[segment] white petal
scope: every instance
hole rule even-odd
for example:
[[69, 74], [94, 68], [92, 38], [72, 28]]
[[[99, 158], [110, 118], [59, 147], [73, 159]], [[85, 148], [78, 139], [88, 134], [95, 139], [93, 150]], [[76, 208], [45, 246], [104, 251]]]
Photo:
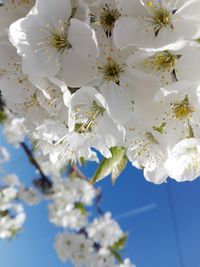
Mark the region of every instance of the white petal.
[[97, 46], [97, 42], [94, 31], [85, 23], [76, 19], [71, 18], [70, 22], [70, 26], [68, 32], [68, 39], [71, 44], [73, 49], [77, 55], [78, 56], [87, 58], [88, 57], [97, 57], [99, 53], [98, 47]]
[[200, 174], [200, 140], [191, 138], [192, 139], [187, 139], [183, 140], [174, 146], [172, 150], [169, 155], [169, 157], [165, 163], [165, 167], [167, 171], [169, 176], [179, 182], [186, 181], [191, 181], [197, 178]]
[[144, 169], [144, 176], [146, 180], [155, 184], [160, 184], [166, 181], [168, 175], [167, 174], [165, 170], [165, 169], [160, 166], [156, 166], [156, 168], [151, 170], [147, 168]]
[[54, 26], [57, 27], [60, 20], [65, 21], [66, 21], [70, 18], [71, 14], [71, 0], [61, 0], [57, 1], [53, 0], [37, 0], [36, 3], [36, 9], [39, 15], [43, 17], [44, 21], [48, 22], [50, 17], [52, 22], [54, 22]]
[[93, 59], [88, 57], [86, 58], [81, 57], [75, 53], [75, 51], [71, 49], [71, 50], [63, 54], [62, 63], [62, 68], [59, 75], [60, 75], [61, 79], [65, 81], [68, 86], [73, 87], [80, 87], [84, 85], [86, 85], [96, 77], [96, 71], [97, 73], [96, 67], [96, 63]]
[[140, 1], [130, 0], [119, 0], [115, 2], [117, 2], [117, 6], [119, 10], [122, 14], [123, 15], [131, 17], [134, 16], [138, 16], [138, 14], [145, 16], [146, 15], [146, 11], [144, 7], [142, 5]]

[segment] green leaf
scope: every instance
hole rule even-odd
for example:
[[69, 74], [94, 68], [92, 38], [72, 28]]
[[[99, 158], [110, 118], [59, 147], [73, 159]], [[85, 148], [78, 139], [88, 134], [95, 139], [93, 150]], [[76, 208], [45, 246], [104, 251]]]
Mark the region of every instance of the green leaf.
[[116, 259], [119, 263], [123, 263], [123, 260], [120, 254], [119, 253], [119, 252], [112, 248], [109, 248], [109, 249], [111, 253]]
[[158, 126], [154, 126], [153, 129], [154, 130], [162, 134], [163, 134], [166, 126], [166, 123], [163, 123]]
[[7, 118], [6, 114], [2, 111], [0, 111], [0, 123], [3, 123]]
[[80, 161], [81, 165], [85, 165], [87, 162], [85, 158], [84, 157], [80, 157]]
[[125, 246], [126, 240], [127, 242], [128, 235], [126, 234], [115, 243], [111, 246], [112, 249], [117, 250], [122, 250]]
[[199, 43], [200, 43], [200, 38], [197, 38], [195, 41]]
[[33, 153], [34, 152], [36, 152], [38, 148], [38, 141], [35, 139], [33, 139], [31, 145]]
[[18, 229], [12, 228], [10, 229], [9, 229], [11, 236], [10, 235], [9, 240], [11, 240], [17, 236], [17, 234], [21, 232], [23, 230], [19, 228]]
[[100, 181], [101, 180], [105, 177], [109, 175], [113, 170], [115, 168], [119, 165], [124, 156], [125, 152], [125, 148], [115, 146], [117, 147], [112, 147], [110, 150], [112, 155], [111, 158], [104, 158], [101, 162], [94, 175], [90, 182], [92, 185], [96, 182]]
[[126, 166], [128, 161], [128, 158], [124, 155], [120, 162], [119, 162], [117, 166], [112, 169], [112, 182], [114, 185], [116, 181], [120, 174], [122, 173]]

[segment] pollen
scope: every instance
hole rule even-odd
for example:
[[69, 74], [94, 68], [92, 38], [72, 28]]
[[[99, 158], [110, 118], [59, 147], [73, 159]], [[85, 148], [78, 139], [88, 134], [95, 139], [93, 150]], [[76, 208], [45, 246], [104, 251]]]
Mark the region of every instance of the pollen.
[[63, 53], [65, 49], [67, 49], [71, 48], [71, 45], [67, 38], [67, 34], [63, 31], [57, 31], [53, 32], [51, 39], [51, 46], [57, 50], [58, 52]]
[[57, 52], [61, 54], [66, 50], [70, 49], [72, 47], [68, 39], [68, 31], [69, 23], [61, 20], [60, 19], [58, 28], [56, 28], [52, 27], [49, 23], [43, 25], [40, 29], [41, 32], [45, 34], [44, 40], [37, 43], [37, 49], [35, 50], [36, 54], [37, 52], [46, 51], [50, 58], [51, 56], [50, 51], [52, 48], [56, 50]]
[[150, 16], [146, 17], [144, 17], [144, 19], [152, 24], [155, 37], [157, 37], [160, 31], [163, 27], [165, 27], [172, 31], [173, 30], [173, 26], [171, 18], [172, 18], [173, 12], [170, 11], [164, 8], [160, 5], [160, 7], [158, 8], [153, 6], [153, 2], [152, 1], [148, 1], [147, 4], [147, 10], [149, 15], [150, 13]]
[[152, 7], [153, 5], [154, 4], [150, 1], [148, 1], [147, 4], [148, 7]]
[[120, 83], [120, 76], [124, 71], [123, 67], [121, 66], [110, 57], [108, 57], [107, 60], [107, 64], [101, 67], [98, 67], [99, 69], [103, 74], [105, 80], [108, 81], [112, 81], [119, 85]]
[[112, 35], [112, 31], [114, 27], [116, 20], [117, 20], [121, 17], [121, 13], [116, 9], [114, 9], [110, 8], [108, 4], [105, 4], [102, 9], [99, 16], [95, 15], [96, 14], [91, 14], [91, 21], [96, 24], [101, 26], [108, 37]]
[[160, 25], [165, 26], [169, 24], [170, 20], [171, 14], [168, 10], [162, 8], [160, 9], [159, 10], [155, 12], [155, 16], [154, 17], [155, 21], [159, 23]]
[[157, 73], [161, 72], [159, 71], [166, 72], [164, 71], [171, 73], [174, 71], [177, 64], [178, 60], [181, 56], [182, 55], [175, 55], [171, 53], [168, 51], [164, 51], [162, 52], [158, 52], [156, 53], [151, 57], [145, 60], [144, 65], [145, 68], [149, 68]]
[[76, 110], [76, 117], [77, 121], [76, 128], [75, 130], [80, 133], [84, 133], [91, 132], [92, 128], [97, 124], [97, 119], [101, 116], [103, 116], [105, 110], [104, 107], [101, 106], [94, 100], [90, 106], [77, 107]]
[[154, 28], [155, 36], [157, 36], [159, 32], [162, 29], [160, 28], [166, 27], [170, 29], [171, 30], [173, 30], [173, 26], [171, 22], [171, 17], [172, 13], [165, 9], [161, 8], [159, 10], [155, 11], [154, 18], [153, 17], [154, 23]]
[[[136, 152], [135, 155], [135, 160], [136, 158], [141, 156], [146, 159], [149, 160], [151, 157], [151, 151], [152, 147], [159, 145], [159, 143], [151, 132], [145, 132], [144, 135], [142, 134], [143, 137], [141, 138], [139, 142], [135, 140], [134, 139], [132, 150]], [[158, 157], [161, 155], [157, 154], [157, 158]]]
[[176, 119], [186, 119], [190, 117], [191, 117], [192, 113], [196, 112], [195, 111], [194, 107], [190, 106], [188, 96], [186, 95], [184, 99], [182, 101], [172, 104], [171, 105], [174, 115]]

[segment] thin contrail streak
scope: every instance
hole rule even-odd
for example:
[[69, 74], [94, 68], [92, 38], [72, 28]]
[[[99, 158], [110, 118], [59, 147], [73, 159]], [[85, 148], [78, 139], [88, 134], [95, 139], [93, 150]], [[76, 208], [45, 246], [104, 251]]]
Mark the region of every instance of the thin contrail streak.
[[126, 212], [118, 215], [114, 218], [118, 220], [125, 219], [141, 214], [146, 212], [154, 210], [157, 207], [155, 203], [153, 203], [148, 205], [135, 209], [131, 210], [127, 212]]

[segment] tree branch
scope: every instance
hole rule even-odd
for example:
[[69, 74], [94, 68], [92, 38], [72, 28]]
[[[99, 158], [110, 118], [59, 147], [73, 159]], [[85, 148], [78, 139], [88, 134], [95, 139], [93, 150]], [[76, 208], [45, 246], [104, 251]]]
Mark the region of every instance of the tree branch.
[[[47, 183], [49, 186], [50, 188], [52, 185], [52, 183], [46, 175], [45, 175], [40, 166], [36, 160], [32, 152], [28, 147], [25, 142], [20, 143], [21, 146], [28, 157], [28, 158], [32, 165], [36, 166], [35, 167], [38, 171], [43, 181]], [[100, 206], [101, 198], [102, 200], [102, 194], [100, 189], [95, 189], [96, 193], [96, 208], [99, 215], [103, 215], [104, 214]], [[88, 177], [85, 176], [77, 166], [71, 166], [71, 172], [72, 172], [76, 173], [78, 177], [86, 181], [89, 181]]]
[[41, 179], [33, 181], [36, 186], [42, 187], [41, 188], [44, 193], [48, 193], [49, 189], [52, 187], [52, 183], [50, 179], [46, 176], [38, 163], [35, 158], [32, 152], [28, 147], [25, 142], [21, 142], [20, 144], [22, 148], [27, 156], [30, 162], [38, 171], [41, 177]]
[[47, 177], [42, 170], [38, 163], [34, 157], [32, 152], [24, 142], [23, 142], [19, 144], [21, 145], [21, 146], [28, 157], [28, 158], [32, 165], [34, 165], [40, 174], [42, 178], [47, 179], [48, 179]]

